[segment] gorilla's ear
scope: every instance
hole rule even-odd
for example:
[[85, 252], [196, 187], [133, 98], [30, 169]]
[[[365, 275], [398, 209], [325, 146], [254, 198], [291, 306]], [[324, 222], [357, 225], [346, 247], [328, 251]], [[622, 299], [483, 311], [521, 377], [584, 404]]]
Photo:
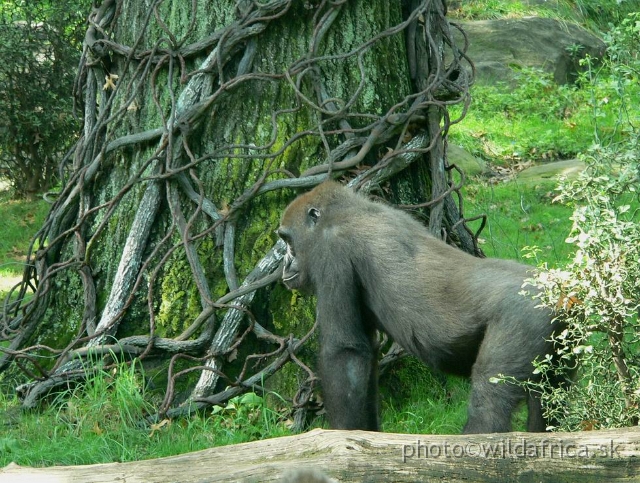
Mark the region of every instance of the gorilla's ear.
[[307, 213], [309, 217], [313, 223], [314, 224], [317, 222], [320, 216], [320, 212], [317, 208], [311, 207], [308, 211]]

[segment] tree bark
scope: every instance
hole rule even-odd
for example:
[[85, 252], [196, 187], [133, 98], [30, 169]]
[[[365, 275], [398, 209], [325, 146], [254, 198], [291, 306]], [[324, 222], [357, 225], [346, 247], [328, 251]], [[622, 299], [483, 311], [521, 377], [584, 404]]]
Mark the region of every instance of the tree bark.
[[[278, 481], [287, 473], [316, 469], [340, 482], [405, 482], [428, 481], [503, 483], [509, 481], [546, 483], [572, 483], [636, 481], [640, 472], [640, 428], [577, 433], [514, 433], [483, 435], [416, 435], [354, 431], [314, 430], [304, 434], [209, 449], [188, 454], [138, 462], [43, 468], [27, 468], [11, 464], [0, 471], [0, 483], [14, 483], [26, 481], [80, 483], [113, 483], [125, 481], [129, 483], [156, 481], [194, 482], [257, 481], [263, 482]], [[309, 482], [299, 474], [299, 479], [292, 478], [286, 481]]]
[[[23, 285], [37, 287], [33, 300], [20, 299], [5, 308], [0, 326], [0, 372], [19, 357], [31, 381], [17, 388], [25, 406], [32, 407], [51, 389], [84, 375], [87, 357], [115, 355], [117, 359], [165, 360], [167, 396], [161, 412], [170, 411], [176, 383], [188, 385], [187, 407], [221, 400], [215, 393], [229, 384], [248, 391], [246, 382], [290, 353], [291, 361], [314, 322], [313, 302], [273, 284], [282, 254], [275, 232], [281, 211], [300, 188], [310, 188], [330, 176], [401, 203], [416, 204], [426, 217], [432, 214], [430, 228], [474, 252], [463, 227], [447, 174], [443, 116], [449, 104], [468, 102], [466, 71], [459, 65], [464, 54], [454, 45], [442, 0], [350, 0], [331, 2], [205, 0], [146, 2], [131, 0], [105, 0], [91, 12], [78, 85], [85, 109], [83, 135], [67, 165], [69, 177], [35, 242]], [[253, 374], [246, 374], [248, 364], [263, 363]], [[296, 388], [278, 388], [278, 393], [291, 396]], [[184, 376], [199, 372], [199, 381]], [[445, 49], [451, 62], [444, 64]], [[423, 202], [433, 197], [431, 208]]]

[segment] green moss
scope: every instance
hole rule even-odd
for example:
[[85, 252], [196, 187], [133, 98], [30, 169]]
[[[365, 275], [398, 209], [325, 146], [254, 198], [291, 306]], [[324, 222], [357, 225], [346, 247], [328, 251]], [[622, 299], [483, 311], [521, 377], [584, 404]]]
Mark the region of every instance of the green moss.
[[183, 251], [176, 251], [163, 267], [163, 274], [160, 284], [160, 303], [156, 319], [158, 335], [169, 337], [179, 334], [192, 323], [202, 310], [202, 306], [200, 302], [200, 295], [194, 280], [191, 268]]
[[271, 291], [270, 302], [273, 325], [277, 333], [282, 334], [293, 333], [297, 336], [302, 336], [312, 327], [315, 320], [315, 298], [310, 296], [303, 296], [300, 292], [287, 290], [284, 286], [278, 285]]
[[[296, 291], [289, 291], [283, 285], [279, 284], [270, 290], [269, 299], [270, 314], [274, 332], [282, 336], [292, 334], [298, 338], [303, 337], [313, 326], [315, 322], [315, 310], [316, 302], [314, 297], [304, 296]], [[298, 391], [300, 382], [306, 379], [308, 375], [296, 363], [289, 363], [269, 379], [267, 388], [273, 391], [280, 397], [291, 399]], [[313, 335], [306, 343], [297, 354], [298, 358], [309, 367], [315, 368], [318, 349], [317, 335]], [[271, 400], [278, 404], [278, 397], [274, 396]]]
[[[68, 270], [57, 273], [51, 280], [52, 287], [51, 291], [53, 298], [43, 317], [48, 323], [39, 325], [40, 331], [36, 337], [37, 342], [45, 346], [56, 348], [63, 348], [67, 346], [78, 332], [82, 322], [83, 306], [83, 300], [82, 295], [84, 290], [80, 276], [74, 271]], [[48, 368], [55, 360], [49, 359], [50, 353], [43, 352], [44, 358], [39, 362]]]

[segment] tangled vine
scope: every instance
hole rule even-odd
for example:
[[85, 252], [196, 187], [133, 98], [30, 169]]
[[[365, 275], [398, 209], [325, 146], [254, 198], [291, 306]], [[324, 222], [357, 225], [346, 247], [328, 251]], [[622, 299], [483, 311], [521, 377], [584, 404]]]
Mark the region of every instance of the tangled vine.
[[[186, 30], [178, 37], [163, 17], [162, 0], [152, 1], [129, 43], [115, 41], [124, 25], [125, 0], [104, 0], [90, 15], [75, 92], [76, 106], [84, 110], [84, 129], [74, 150], [60, 164], [65, 181], [42, 228], [33, 239], [23, 279], [5, 299], [0, 327], [0, 371], [17, 368], [30, 379], [16, 388], [25, 407], [32, 407], [52, 389], [86, 377], [88, 357], [101, 358], [108, 365], [125, 359], [168, 358], [167, 389], [157, 415], [174, 416], [225, 401], [249, 389], [260, 390], [265, 380], [291, 361], [307, 374], [293, 400], [297, 425], [301, 425], [317, 376], [297, 355], [313, 333], [313, 328], [301, 337], [277, 335], [250, 312], [256, 292], [277, 282], [284, 246], [277, 241], [241, 282], [236, 270], [239, 221], [252, 202], [269, 193], [285, 189], [310, 188], [330, 176], [344, 176], [354, 188], [371, 193], [416, 161], [427, 163], [431, 181], [429, 201], [401, 206], [411, 210], [427, 209], [431, 231], [481, 256], [476, 235], [466, 224], [460, 190], [464, 176], [452, 176], [457, 168], [446, 161], [446, 135], [450, 126], [460, 120], [449, 118], [448, 105], [468, 105], [473, 66], [466, 56], [465, 34], [445, 17], [446, 7], [442, 0], [406, 0], [401, 2], [402, 19], [348, 50], [337, 54], [324, 48], [344, 10], [358, 3], [353, 0], [296, 2], [292, 0], [236, 1], [232, 20], [194, 41], [200, 2], [192, 0]], [[204, 151], [197, 142], [200, 131], [223, 107], [240, 87], [255, 83], [281, 86], [293, 92], [294, 106], [272, 111], [267, 143], [217, 141], [214, 147]], [[367, 80], [366, 58], [382, 43], [393, 38], [403, 41], [412, 92], [381, 113], [356, 112]], [[200, 310], [177, 335], [159, 336], [156, 321], [159, 279], [174, 254], [184, 253], [197, 293]], [[282, 71], [257, 69], [261, 35], [284, 23], [295, 9], [308, 11], [313, 29], [307, 51]], [[58, 277], [73, 271], [81, 280], [82, 314], [72, 337], [59, 346], [44, 344], [38, 336], [59, 286]], [[245, 162], [259, 174], [227, 206], [217, 206], [203, 178], [204, 167], [227, 158]], [[136, 194], [136, 210], [123, 241], [113, 278], [104, 283], [93, 265], [93, 257], [125, 199]], [[323, 148], [322, 161], [297, 175], [281, 163], [282, 155], [311, 139]], [[341, 97], [332, 95], [324, 73], [328, 66], [352, 62], [359, 77], [354, 90]], [[121, 156], [132, 151], [142, 158], [129, 167], [127, 182], [102, 199], [94, 193]], [[198, 247], [207, 238], [215, 239], [225, 279], [224, 295], [217, 296]], [[148, 333], [122, 336], [117, 331], [141, 296], [148, 306]], [[225, 365], [251, 335], [270, 350], [247, 355], [236, 376], [225, 375]], [[148, 129], [132, 129], [127, 123], [128, 115], [139, 110], [142, 93], [150, 92], [147, 108], [159, 113], [159, 122]], [[305, 112], [316, 124], [289, 134], [280, 127], [282, 119]], [[200, 376], [185, 402], [175, 405], [176, 382], [191, 372]], [[382, 360], [383, 365], [397, 358], [401, 350], [393, 344]], [[149, 44], [150, 30], [157, 32], [157, 40]], [[159, 227], [163, 211], [170, 221]], [[218, 391], [220, 380], [227, 388]]]

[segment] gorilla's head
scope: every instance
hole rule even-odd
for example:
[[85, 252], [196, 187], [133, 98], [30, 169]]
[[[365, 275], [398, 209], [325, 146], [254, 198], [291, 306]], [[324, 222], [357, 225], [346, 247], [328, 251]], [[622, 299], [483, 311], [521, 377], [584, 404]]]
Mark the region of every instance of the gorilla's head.
[[314, 280], [311, 274], [318, 272], [316, 266], [324, 261], [314, 259], [319, 253], [318, 246], [329, 217], [324, 216], [345, 190], [336, 182], [325, 182], [309, 192], [296, 198], [287, 208], [283, 214], [280, 225], [277, 231], [278, 236], [286, 243], [287, 249], [284, 261], [282, 279], [287, 288], [309, 292], [313, 291]]
[[313, 238], [315, 229], [321, 214], [319, 208], [302, 206], [301, 202], [294, 205], [290, 205], [283, 215], [281, 223], [277, 233], [285, 243], [287, 248], [284, 259], [282, 279], [287, 288], [302, 290], [310, 288], [309, 271], [309, 265], [306, 259], [309, 253], [307, 249], [309, 242]]

